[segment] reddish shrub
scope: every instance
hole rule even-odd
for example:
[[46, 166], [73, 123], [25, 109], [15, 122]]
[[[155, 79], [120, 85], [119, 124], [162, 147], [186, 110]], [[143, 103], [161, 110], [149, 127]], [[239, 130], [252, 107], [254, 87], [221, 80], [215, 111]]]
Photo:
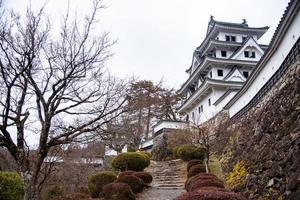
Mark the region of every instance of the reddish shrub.
[[207, 187], [211, 187], [224, 188], [224, 185], [222, 181], [218, 179], [210, 178], [212, 179], [197, 179], [193, 181], [192, 180], [190, 184], [188, 188], [187, 186], [187, 191], [194, 191], [200, 189], [198, 188]]
[[146, 172], [135, 172], [133, 175], [143, 180], [144, 182], [144, 183], [148, 184], [152, 182], [153, 178], [151, 174]]
[[204, 173], [206, 172], [206, 168], [205, 165], [201, 164], [199, 164], [192, 166], [189, 170], [187, 176], [189, 178], [196, 175], [200, 173]]
[[213, 175], [215, 174], [207, 173], [202, 173], [198, 174], [187, 179], [185, 183], [185, 188], [188, 192], [188, 188], [190, 187], [191, 182], [192, 182], [198, 179], [218, 179], [217, 176]]
[[203, 164], [203, 161], [198, 159], [196, 159], [188, 161], [187, 166], [187, 170], [188, 172], [190, 168], [195, 165], [199, 164]]
[[134, 193], [137, 193], [142, 191], [145, 184], [142, 179], [139, 178], [135, 176], [131, 175], [126, 175], [128, 176], [125, 176], [118, 178], [116, 182], [119, 182], [128, 184], [131, 188]]
[[136, 172], [132, 170], [128, 170], [126, 171], [120, 172], [118, 176], [118, 178], [120, 178], [124, 176], [131, 175], [132, 175]]
[[223, 191], [219, 189], [211, 188], [205, 188], [207, 189], [203, 189], [192, 192], [188, 192], [183, 194], [173, 200], [246, 200], [246, 198], [236, 193], [228, 191]]
[[105, 200], [135, 200], [135, 196], [131, 189], [129, 185], [124, 183], [111, 183], [103, 187], [103, 191], [104, 197]]

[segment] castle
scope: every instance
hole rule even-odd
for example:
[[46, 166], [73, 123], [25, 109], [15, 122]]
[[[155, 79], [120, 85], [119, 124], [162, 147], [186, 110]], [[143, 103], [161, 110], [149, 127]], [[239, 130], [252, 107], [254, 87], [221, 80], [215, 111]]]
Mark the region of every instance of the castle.
[[205, 38], [199, 47], [194, 51], [191, 66], [185, 71], [190, 75], [179, 91], [183, 95], [184, 99], [178, 111], [181, 115], [185, 116], [185, 120], [190, 123], [198, 125], [210, 119], [220, 112], [224, 107], [235, 95], [241, 88], [268, 47], [267, 45], [258, 44], [258, 39], [268, 30], [267, 26], [255, 28], [256, 27], [249, 27], [245, 19], [240, 23], [234, 23], [217, 21], [211, 16], [207, 29], [207, 33]]

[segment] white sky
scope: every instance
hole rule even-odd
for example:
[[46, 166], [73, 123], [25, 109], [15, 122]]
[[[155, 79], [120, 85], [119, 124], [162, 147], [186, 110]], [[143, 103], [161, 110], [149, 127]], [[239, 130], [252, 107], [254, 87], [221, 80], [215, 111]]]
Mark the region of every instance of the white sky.
[[[187, 78], [185, 71], [191, 64], [192, 54], [195, 48], [200, 45], [205, 36], [208, 22], [211, 14], [219, 21], [241, 22], [243, 18], [246, 18], [249, 26], [271, 26], [267, 34], [259, 41], [267, 45], [289, 1], [288, 0], [207, 0], [104, 0], [107, 9], [102, 11], [99, 16], [100, 21], [96, 31], [109, 31], [113, 39], [118, 40], [118, 43], [113, 47], [114, 57], [108, 62], [107, 66], [112, 73], [120, 77], [126, 77], [134, 75], [142, 79], [147, 79], [157, 82], [163, 78], [166, 86], [178, 88]], [[68, 0], [31, 0], [33, 6], [40, 6], [43, 2], [47, 2], [47, 11], [50, 15], [50, 19], [59, 21], [67, 9]], [[91, 6], [92, 0], [69, 0], [70, 6], [76, 7], [79, 14], [86, 13]], [[7, 8], [12, 8], [16, 10], [23, 10], [28, 4], [30, 0], [4, 0], [4, 6]]]

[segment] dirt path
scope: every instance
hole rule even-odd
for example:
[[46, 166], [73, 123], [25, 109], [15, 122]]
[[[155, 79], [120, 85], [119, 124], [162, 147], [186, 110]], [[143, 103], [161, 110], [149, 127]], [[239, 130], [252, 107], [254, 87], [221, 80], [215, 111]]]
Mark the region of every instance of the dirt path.
[[153, 181], [150, 187], [143, 191], [143, 193], [139, 195], [138, 200], [171, 200], [180, 195], [184, 190], [184, 184], [186, 177], [186, 165], [183, 161], [179, 160], [165, 161], [160, 162], [156, 161], [151, 161], [151, 165], [144, 171], [150, 172], [153, 176]]

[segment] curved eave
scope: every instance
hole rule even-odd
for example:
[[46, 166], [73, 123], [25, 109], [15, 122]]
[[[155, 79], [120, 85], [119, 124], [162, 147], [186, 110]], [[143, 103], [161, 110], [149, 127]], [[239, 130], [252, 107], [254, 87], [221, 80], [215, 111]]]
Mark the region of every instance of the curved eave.
[[197, 47], [196, 51], [202, 52], [204, 47], [206, 47], [209, 40], [214, 39], [215, 35], [216, 37], [217, 33], [219, 33], [218, 29], [232, 30], [242, 32], [256, 32], [256, 34], [254, 34], [258, 36], [258, 40], [269, 28], [268, 26], [260, 27], [234, 27], [230, 26], [222, 25], [215, 23], [211, 30], [201, 44]]
[[282, 40], [289, 26], [292, 22], [294, 18], [289, 16], [293, 15], [300, 9], [300, 5], [299, 1], [295, 0], [290, 2], [288, 7], [285, 11], [274, 34], [267, 50], [263, 56], [258, 63], [257, 66], [250, 75], [245, 83], [241, 89], [228, 103], [224, 108], [224, 109], [228, 110], [248, 89], [255, 80], [261, 71], [276, 51]]
[[203, 51], [202, 55], [210, 49], [215, 46], [218, 47], [222, 48], [224, 47], [229, 48], [227, 47], [231, 48], [229, 47], [235, 48], [239, 47], [244, 43], [232, 42], [224, 41], [212, 39], [210, 39], [205, 48]]
[[182, 104], [178, 110], [179, 113], [183, 113], [189, 108], [189, 104], [190, 106], [192, 105], [201, 99], [200, 97], [206, 95], [210, 88], [218, 86], [227, 87], [231, 87], [237, 89], [241, 88], [243, 84], [243, 82], [238, 82], [226, 81], [209, 79], [207, 78], [197, 90]]
[[258, 63], [255, 61], [236, 60], [218, 58], [214, 58], [206, 56], [204, 59], [197, 68], [192, 74], [189, 78], [183, 85], [179, 91], [179, 93], [181, 93], [185, 91], [185, 90], [192, 81], [195, 80], [201, 71], [202, 71], [210, 64], [224, 64], [241, 65], [254, 66]]

